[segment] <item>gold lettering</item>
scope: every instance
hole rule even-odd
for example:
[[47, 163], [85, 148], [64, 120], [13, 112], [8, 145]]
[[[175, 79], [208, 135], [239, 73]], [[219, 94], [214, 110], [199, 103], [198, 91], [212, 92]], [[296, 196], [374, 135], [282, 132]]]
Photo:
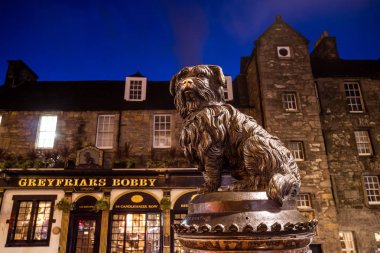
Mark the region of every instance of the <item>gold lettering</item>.
[[82, 179], [79, 185], [80, 186], [88, 186], [86, 180], [87, 179]]
[[98, 185], [99, 186], [106, 186], [106, 179], [102, 178], [100, 180], [99, 178]]
[[159, 206], [157, 205], [150, 205], [147, 207], [152, 208], [157, 208]]
[[65, 179], [64, 187], [65, 186], [74, 186], [72, 181], [74, 180], [71, 179]]
[[97, 186], [98, 184], [97, 183], [97, 179], [89, 179], [89, 186]]
[[19, 186], [23, 187], [27, 186], [26, 185], [27, 180], [25, 179], [20, 179], [18, 183]]
[[55, 179], [47, 179], [48, 180], [48, 184], [49, 188], [51, 185], [52, 187]]
[[74, 186], [78, 186], [78, 182], [79, 180], [80, 179], [76, 178], [74, 180]]
[[112, 186], [120, 186], [120, 179], [112, 179]]
[[140, 183], [139, 186], [147, 186], [147, 179], [140, 179]]
[[138, 186], [138, 179], [131, 179], [130, 182], [131, 182], [130, 186]]
[[36, 179], [29, 179], [28, 182], [28, 186], [36, 186]]
[[121, 181], [121, 185], [124, 186], [129, 186], [130, 182], [130, 180], [128, 179], [122, 179]]
[[38, 179], [38, 186], [45, 186], [46, 184], [46, 179]]
[[61, 186], [61, 185], [64, 181], [64, 179], [57, 179], [56, 182], [56, 186]]
[[157, 179], [148, 179], [150, 183], [149, 187], [150, 186], [154, 186], [154, 184]]

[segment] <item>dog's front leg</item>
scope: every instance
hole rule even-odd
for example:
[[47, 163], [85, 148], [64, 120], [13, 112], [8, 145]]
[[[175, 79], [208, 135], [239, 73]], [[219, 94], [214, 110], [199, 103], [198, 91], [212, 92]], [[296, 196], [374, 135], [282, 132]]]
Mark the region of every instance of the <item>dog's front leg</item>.
[[207, 153], [204, 158], [204, 170], [203, 175], [205, 182], [199, 192], [199, 193], [214, 192], [218, 190], [218, 189], [221, 185], [221, 170], [223, 161], [222, 157], [222, 153], [220, 149], [212, 149], [211, 151], [207, 152]]

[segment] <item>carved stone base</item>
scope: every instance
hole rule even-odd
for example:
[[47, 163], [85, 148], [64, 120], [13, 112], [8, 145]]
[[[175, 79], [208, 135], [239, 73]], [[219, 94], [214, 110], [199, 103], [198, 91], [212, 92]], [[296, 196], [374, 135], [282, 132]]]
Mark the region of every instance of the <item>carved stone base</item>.
[[279, 206], [275, 201], [268, 199], [265, 192], [215, 192], [198, 195], [189, 203], [189, 214], [181, 223], [174, 228], [182, 245], [190, 252], [206, 253], [211, 252], [248, 252], [267, 253], [271, 252], [282, 253], [306, 253], [309, 248], [308, 246], [311, 242], [317, 221], [307, 221], [297, 210], [295, 204], [295, 200], [284, 201], [283, 206]]

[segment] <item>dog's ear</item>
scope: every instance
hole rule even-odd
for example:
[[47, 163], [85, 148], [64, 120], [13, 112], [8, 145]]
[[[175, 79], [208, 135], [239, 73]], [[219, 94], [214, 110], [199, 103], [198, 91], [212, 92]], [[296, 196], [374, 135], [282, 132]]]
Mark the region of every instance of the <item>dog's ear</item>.
[[191, 67], [185, 67], [178, 72], [178, 73], [173, 76], [170, 82], [170, 85], [169, 90], [172, 96], [175, 96], [176, 90], [176, 83], [177, 83], [179, 78], [181, 78], [185, 75], [190, 71]]
[[175, 86], [178, 78], [178, 74], [175, 74], [172, 78], [170, 82], [170, 86], [169, 90], [172, 96], [175, 96]]
[[223, 73], [222, 68], [216, 65], [208, 65], [208, 68], [213, 72], [215, 79], [215, 80], [218, 85], [223, 87], [224, 86], [226, 81]]

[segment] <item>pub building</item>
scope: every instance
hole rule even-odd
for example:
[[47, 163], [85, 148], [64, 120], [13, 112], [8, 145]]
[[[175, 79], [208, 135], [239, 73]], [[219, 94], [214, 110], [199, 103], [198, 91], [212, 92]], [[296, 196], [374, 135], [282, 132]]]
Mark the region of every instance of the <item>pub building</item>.
[[[21, 60], [9, 60], [4, 84], [0, 88], [0, 252], [13, 253], [83, 253], [155, 252], [172, 253], [183, 252], [171, 227], [186, 215], [188, 202], [203, 182], [202, 174], [185, 158], [178, 142], [183, 121], [174, 107], [173, 98], [169, 92], [169, 81], [152, 81], [140, 73], [127, 76], [124, 81], [39, 81], [36, 73]], [[380, 138], [379, 89], [380, 64], [378, 60], [344, 60], [339, 57], [335, 38], [325, 32], [316, 43], [312, 52], [308, 52], [308, 40], [277, 16], [275, 22], [255, 41], [252, 55], [241, 58], [240, 72], [236, 77], [226, 76], [225, 100], [252, 117], [270, 133], [279, 137], [293, 154], [300, 171], [301, 191], [297, 197], [297, 208], [308, 220], [318, 219], [318, 226], [311, 247], [312, 252], [375, 252], [380, 250], [380, 182]], [[231, 179], [226, 173], [223, 184], [230, 183]]]

